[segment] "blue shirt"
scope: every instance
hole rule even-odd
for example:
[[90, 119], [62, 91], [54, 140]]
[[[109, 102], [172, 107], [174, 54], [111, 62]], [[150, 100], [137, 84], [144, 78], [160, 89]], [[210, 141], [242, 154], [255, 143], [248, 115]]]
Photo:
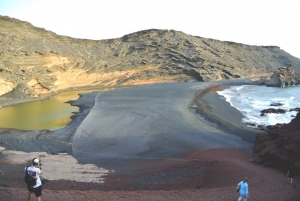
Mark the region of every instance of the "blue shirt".
[[237, 185], [241, 188], [240, 189], [239, 191], [240, 195], [244, 196], [248, 195], [248, 186], [247, 182], [242, 181]]

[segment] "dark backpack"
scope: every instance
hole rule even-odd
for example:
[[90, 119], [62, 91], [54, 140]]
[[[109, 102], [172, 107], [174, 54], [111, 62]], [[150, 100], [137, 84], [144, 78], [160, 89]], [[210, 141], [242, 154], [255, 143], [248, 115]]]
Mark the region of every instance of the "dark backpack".
[[36, 179], [34, 178], [30, 175], [29, 175], [27, 170], [29, 166], [26, 168], [25, 175], [25, 182], [27, 185], [28, 186], [35, 186], [36, 184]]

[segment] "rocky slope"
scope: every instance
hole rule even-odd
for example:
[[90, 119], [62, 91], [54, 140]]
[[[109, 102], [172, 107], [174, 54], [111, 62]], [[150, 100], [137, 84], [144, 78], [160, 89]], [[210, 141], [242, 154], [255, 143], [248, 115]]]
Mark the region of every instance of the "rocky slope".
[[300, 74], [296, 73], [292, 68], [286, 67], [282, 67], [284, 68], [279, 68], [271, 77], [271, 79], [266, 82], [266, 86], [275, 87], [284, 87], [300, 85]]
[[258, 134], [256, 138], [256, 142], [254, 147], [254, 151], [258, 154], [254, 162], [268, 165], [272, 165], [280, 168], [281, 169], [286, 170], [290, 163], [294, 163], [298, 170], [300, 170], [300, 111], [297, 115], [289, 124], [285, 124], [279, 128], [270, 130], [265, 134]]
[[205, 81], [211, 81], [225, 79], [248, 78], [259, 76], [269, 76], [280, 67], [289, 66], [299, 72], [300, 66], [300, 59], [294, 57], [275, 46], [253, 46], [192, 36], [178, 31], [170, 30], [146, 30], [126, 35], [120, 38], [108, 40], [92, 40], [76, 39], [65, 36], [61, 36], [41, 28], [37, 28], [26, 22], [6, 17], [0, 16], [0, 97], [35, 97], [66, 89], [77, 87], [103, 85], [127, 85], [168, 82]]

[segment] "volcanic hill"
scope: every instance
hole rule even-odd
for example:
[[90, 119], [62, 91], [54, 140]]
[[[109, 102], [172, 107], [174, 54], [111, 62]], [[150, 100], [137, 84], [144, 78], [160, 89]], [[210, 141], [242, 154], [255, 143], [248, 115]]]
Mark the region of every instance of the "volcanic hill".
[[65, 36], [61, 36], [41, 28], [34, 27], [30, 23], [4, 16], [0, 16], [0, 96], [5, 97], [24, 98], [41, 96], [62, 90], [88, 86], [134, 85], [141, 84], [171, 82], [212, 81], [226, 79], [251, 78], [261, 76], [269, 76], [280, 67], [292, 67], [296, 72], [300, 72], [300, 59], [294, 57], [276, 46], [253, 46], [192, 36], [179, 31], [169, 30], [158, 30], [154, 29], [142, 31], [126, 35], [120, 38], [105, 40], [95, 40], [77, 39]]

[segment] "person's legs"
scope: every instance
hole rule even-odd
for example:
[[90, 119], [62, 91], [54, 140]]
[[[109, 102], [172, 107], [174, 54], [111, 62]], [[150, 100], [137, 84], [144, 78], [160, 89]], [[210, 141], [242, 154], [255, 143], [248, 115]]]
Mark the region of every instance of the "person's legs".
[[30, 188], [32, 187], [27, 186], [28, 191], [28, 193], [29, 191], [27, 200], [30, 201], [33, 193], [34, 193], [34, 189]]
[[291, 182], [289, 183], [293, 184], [293, 178], [290, 178], [290, 179]]
[[28, 201], [32, 200], [31, 199], [32, 193], [30, 191], [28, 194]]
[[38, 186], [40, 187], [35, 188], [35, 193], [36, 199], [37, 201], [41, 201], [42, 191], [42, 186]]
[[243, 196], [241, 195], [238, 200], [239, 201], [247, 201], [247, 196]]

